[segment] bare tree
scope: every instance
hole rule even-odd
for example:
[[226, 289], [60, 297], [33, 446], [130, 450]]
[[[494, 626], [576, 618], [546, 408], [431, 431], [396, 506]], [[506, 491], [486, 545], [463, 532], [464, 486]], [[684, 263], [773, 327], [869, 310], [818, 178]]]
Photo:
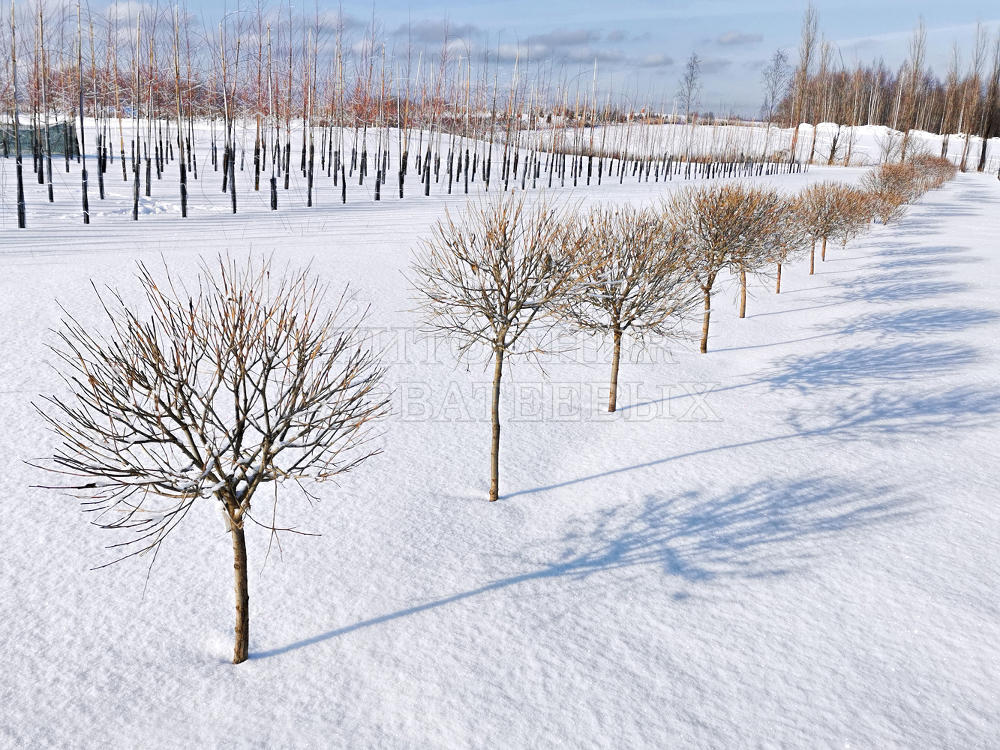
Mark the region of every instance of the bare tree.
[[781, 291], [783, 266], [804, 249], [808, 242], [808, 238], [801, 216], [801, 199], [796, 196], [785, 201], [784, 208], [785, 214], [781, 221], [789, 223], [789, 229], [792, 233], [787, 240], [769, 248], [765, 259], [765, 263], [775, 263], [775, 293], [779, 295]]
[[665, 213], [670, 228], [681, 236], [685, 245], [685, 264], [702, 292], [704, 310], [700, 352], [707, 353], [711, 309], [711, 297], [718, 274], [725, 270], [739, 274], [741, 282], [741, 316], [745, 314], [746, 294], [746, 274], [756, 269], [769, 255], [768, 246], [775, 236], [775, 221], [784, 215], [784, 200], [775, 191], [760, 189], [742, 183], [692, 188], [676, 192], [665, 203]]
[[860, 184], [869, 193], [873, 213], [884, 225], [904, 215], [906, 205], [916, 199], [921, 191], [921, 179], [917, 167], [911, 164], [884, 164], [866, 174]]
[[909, 47], [909, 57], [907, 61], [907, 72], [904, 126], [904, 133], [900, 149], [900, 159], [905, 162], [912, 128], [916, 127], [918, 88], [922, 78], [924, 61], [926, 50], [926, 28], [922, 17], [921, 17], [911, 39]]
[[756, 208], [752, 213], [748, 212], [749, 235], [746, 242], [739, 243], [732, 252], [731, 268], [739, 274], [740, 291], [739, 318], [745, 318], [748, 293], [748, 276], [768, 277], [768, 268], [774, 265], [777, 271], [776, 291], [780, 293], [780, 282], [781, 264], [804, 248], [809, 241], [801, 223], [796, 218], [800, 201], [783, 197], [774, 190], [760, 189], [753, 198]]
[[692, 113], [696, 110], [701, 87], [700, 77], [701, 61], [696, 52], [692, 52], [685, 65], [684, 71], [678, 85], [677, 95], [685, 114], [685, 121], [689, 123]]
[[699, 299], [699, 288], [693, 283], [684, 263], [684, 248], [679, 235], [671, 230], [663, 218], [653, 210], [621, 209], [596, 209], [585, 219], [586, 251], [591, 256], [584, 282], [569, 299], [565, 309], [568, 319], [581, 330], [611, 337], [613, 345], [608, 412], [615, 412], [622, 337], [626, 334], [642, 344], [651, 336], [677, 336], [680, 332], [679, 326]]
[[563, 212], [553, 209], [543, 200], [527, 205], [524, 195], [511, 192], [470, 204], [458, 219], [447, 213], [443, 220], [439, 220], [412, 265], [413, 281], [429, 328], [458, 340], [461, 355], [477, 347], [485, 347], [494, 360], [491, 411], [492, 435], [489, 501], [497, 501], [499, 483], [500, 389], [505, 359], [513, 355], [538, 353], [538, 344], [524, 334], [561, 304], [586, 260], [581, 252], [582, 234], [565, 220]]
[[16, 165], [17, 220], [19, 228], [26, 228], [26, 207], [23, 180], [23, 167], [20, 137], [19, 94], [17, 68], [17, 47], [15, 1], [11, 0], [10, 26], [11, 34], [11, 75], [13, 110], [13, 138], [15, 151]]
[[867, 220], [865, 208], [868, 204], [862, 192], [841, 183], [826, 181], [809, 185], [799, 193], [796, 210], [799, 221], [811, 242], [810, 259], [810, 275], [815, 273], [815, 251], [817, 242], [821, 242], [821, 257], [824, 262], [829, 238], [846, 240], [859, 230], [859, 222]]
[[956, 109], [961, 107], [960, 64], [960, 51], [957, 41], [953, 44], [947, 76], [945, 83], [945, 97], [938, 128], [942, 135], [940, 158], [947, 158], [950, 134], [957, 126], [955, 114]]
[[701, 86], [700, 77], [701, 61], [696, 52], [692, 52], [685, 65], [684, 71], [680, 80], [677, 95], [685, 114], [685, 124], [688, 130], [687, 149], [689, 157], [691, 147], [691, 141], [693, 137], [693, 128], [691, 123], [692, 113], [697, 109]]
[[936, 189], [955, 177], [959, 168], [946, 158], [936, 157], [926, 154], [913, 157], [909, 164], [917, 170], [921, 193], [932, 189]]
[[965, 120], [968, 124], [965, 128], [965, 136], [960, 164], [961, 171], [965, 173], [967, 166], [967, 160], [972, 137], [976, 130], [981, 107], [980, 97], [981, 93], [983, 67], [986, 59], [988, 43], [988, 34], [984, 25], [980, 21], [976, 27], [974, 42], [969, 74], [965, 82], [963, 108], [966, 112]]
[[[811, 118], [812, 130], [809, 155], [806, 161], [811, 164], [814, 160], [820, 123], [827, 119], [829, 99], [828, 93], [830, 88], [832, 57], [833, 59], [833, 45], [827, 41], [823, 41], [820, 46], [819, 66], [815, 80], [811, 84], [814, 90], [813, 95]], [[835, 134], [832, 147], [835, 151], [837, 135]]]
[[989, 138], [997, 132], [1000, 119], [1000, 80], [1000, 28], [994, 38], [991, 70], [986, 88], [985, 98], [983, 104], [984, 113], [981, 130], [981, 145], [977, 171], [981, 172], [985, 170]]
[[800, 123], [806, 120], [804, 110], [808, 90], [810, 86], [809, 73], [815, 53], [818, 30], [818, 13], [815, 7], [810, 2], [803, 18], [799, 50], [799, 64], [796, 70], [793, 82], [793, 98], [791, 116], [792, 120], [790, 124], [793, 129], [792, 140], [790, 148], [790, 158], [793, 162], [796, 158]]
[[387, 399], [380, 391], [384, 368], [360, 338], [357, 315], [344, 325], [346, 298], [329, 310], [324, 303], [326, 288], [305, 269], [274, 279], [269, 262], [245, 264], [221, 258], [215, 270], [205, 264], [191, 293], [166, 271], [160, 282], [140, 263], [138, 278], [149, 310], [137, 312], [114, 290], [96, 291], [111, 328], [105, 333], [93, 332], [69, 313], [63, 320], [52, 352], [70, 395], [47, 395], [36, 408], [60, 439], [54, 455], [38, 465], [71, 478], [59, 487], [80, 497], [101, 528], [128, 530], [134, 537], [114, 547], [129, 549], [119, 560], [157, 548], [200, 498], [216, 500], [224, 514], [233, 544], [236, 604], [234, 664], [248, 659], [249, 601], [244, 523], [248, 520], [270, 530], [273, 541], [282, 530], [276, 522], [279, 495], [276, 487], [269, 519], [252, 516], [252, 500], [263, 485], [278, 482], [324, 481], [349, 470], [377, 452], [370, 444], [372, 422], [386, 411]]
[[84, 133], [84, 126], [85, 122], [82, 45], [82, 17], [81, 12], [82, 2], [78, 0], [77, 5], [77, 65], [79, 108], [79, 151], [81, 158], [81, 187], [83, 220], [84, 224], [90, 224], [90, 215], [88, 191], [88, 177], [87, 162]]
[[897, 132], [888, 128], [885, 132], [875, 137], [875, 141], [879, 154], [879, 164], [887, 164], [899, 160], [901, 151], [902, 136]]
[[783, 50], [779, 49], [774, 52], [769, 62], [762, 71], [761, 77], [764, 93], [764, 98], [761, 113], [766, 125], [764, 145], [762, 157], [766, 159], [768, 155], [770, 132], [777, 111], [787, 92], [789, 81], [790, 69], [787, 56]]

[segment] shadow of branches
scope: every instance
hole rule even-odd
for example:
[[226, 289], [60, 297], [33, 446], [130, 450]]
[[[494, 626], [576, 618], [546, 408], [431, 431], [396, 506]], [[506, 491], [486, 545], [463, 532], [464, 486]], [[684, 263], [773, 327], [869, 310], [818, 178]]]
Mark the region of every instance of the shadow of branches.
[[926, 393], [888, 393], [882, 390], [841, 399], [835, 407], [807, 408], [792, 411], [786, 421], [790, 431], [771, 436], [695, 450], [645, 462], [614, 468], [584, 476], [510, 493], [504, 498], [543, 492], [658, 466], [675, 461], [720, 452], [802, 438], [855, 440], [912, 434], [926, 437], [994, 423], [1000, 410], [1000, 390], [994, 387], [986, 389], [968, 386]]
[[641, 503], [620, 504], [573, 520], [561, 540], [530, 549], [518, 559], [528, 570], [468, 590], [434, 599], [365, 620], [332, 629], [289, 644], [251, 654], [252, 659], [268, 658], [314, 645], [364, 629], [525, 584], [561, 585], [560, 580], [584, 581], [598, 574], [624, 569], [647, 569], [692, 584], [784, 575], [801, 566], [817, 551], [814, 544], [802, 544], [851, 529], [903, 520], [917, 511], [914, 501], [889, 485], [875, 487], [831, 477], [790, 480], [767, 479], [716, 495], [691, 491], [672, 497], [648, 494]]
[[895, 312], [876, 312], [864, 314], [846, 322], [842, 319], [832, 323], [827, 327], [842, 335], [851, 335], [859, 333], [873, 333], [881, 335], [908, 336], [919, 336], [940, 333], [953, 333], [973, 327], [995, 322], [1000, 319], [1000, 315], [993, 311], [967, 307], [930, 307], [912, 309]]
[[[954, 430], [967, 430], [994, 424], [1000, 409], [1000, 391], [964, 386], [947, 390], [926, 392], [922, 394], [907, 394], [882, 390], [869, 394], [848, 396], [823, 409], [795, 409], [788, 415], [787, 422], [800, 435], [818, 435], [838, 440], [874, 440], [880, 438], [909, 435], [931, 436]], [[823, 426], [817, 429], [808, 426], [817, 422]]]
[[887, 303], [936, 298], [968, 291], [971, 287], [967, 283], [939, 280], [922, 280], [913, 278], [911, 273], [906, 275], [910, 278], [888, 278], [860, 279], [852, 284], [846, 285], [840, 298], [842, 302]]
[[804, 393], [816, 388], [829, 387], [853, 386], [873, 381], [917, 379], [952, 371], [976, 361], [979, 357], [975, 348], [961, 344], [906, 342], [888, 346], [859, 346], [806, 355], [793, 355], [780, 359], [773, 371], [762, 376], [755, 382], [768, 385], [772, 389], [794, 388]]

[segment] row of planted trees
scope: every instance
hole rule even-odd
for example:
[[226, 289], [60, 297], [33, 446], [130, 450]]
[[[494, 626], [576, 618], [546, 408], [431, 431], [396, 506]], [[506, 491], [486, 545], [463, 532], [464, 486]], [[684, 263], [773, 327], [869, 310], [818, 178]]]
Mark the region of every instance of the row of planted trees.
[[739, 318], [746, 316], [749, 277], [774, 277], [776, 294], [781, 292], [781, 266], [808, 252], [810, 274], [814, 274], [817, 244], [823, 261], [831, 239], [845, 244], [865, 231], [876, 218], [885, 224], [901, 215], [908, 203], [954, 176], [956, 167], [946, 160], [931, 158], [903, 165], [884, 165], [867, 175], [861, 190], [833, 182], [816, 183], [789, 197], [769, 188], [737, 183], [692, 187], [675, 192], [657, 208], [597, 208], [584, 216], [575, 216], [541, 201], [529, 206], [522, 194], [470, 206], [462, 217], [440, 220], [413, 266], [413, 277], [430, 327], [459, 341], [461, 351], [484, 346], [494, 359], [490, 501], [499, 497], [500, 386], [506, 360], [516, 355], [535, 355], [544, 350], [546, 327], [567, 323], [583, 332], [604, 337], [611, 343], [610, 411], [616, 410], [622, 339], [629, 336], [641, 344], [652, 337], [685, 336], [684, 324], [701, 307], [700, 351], [707, 354], [714, 293], [720, 277], [727, 273], [739, 281]]
[[[99, 295], [111, 330], [98, 333], [71, 316], [64, 318], [54, 350], [69, 393], [45, 398], [37, 407], [58, 438], [52, 458], [40, 465], [63, 476], [59, 487], [81, 497], [97, 525], [132, 532], [125, 557], [155, 550], [201, 499], [214, 501], [223, 513], [233, 545], [236, 610], [234, 663], [249, 657], [249, 589], [245, 525], [257, 524], [276, 537], [293, 529], [278, 522], [278, 484], [330, 480], [354, 468], [376, 452], [371, 430], [389, 410], [384, 366], [343, 299], [331, 309], [324, 302], [325, 287], [307, 271], [281, 277], [269, 266], [221, 259], [216, 267], [204, 266], [199, 283], [187, 285], [156, 277], [143, 266], [139, 275], [148, 309], [139, 311], [114, 291]], [[819, 183], [790, 198], [743, 183], [683, 188], [656, 209], [597, 208], [582, 216], [520, 193], [497, 194], [439, 222], [412, 266], [412, 281], [430, 329], [458, 340], [462, 352], [486, 353], [494, 362], [489, 500], [498, 500], [501, 379], [509, 357], [541, 352], [546, 329], [563, 324], [610, 339], [613, 351], [609, 410], [615, 411], [621, 339], [678, 336], [703, 301], [702, 352], [706, 351], [713, 294], [722, 272], [734, 273], [741, 286], [740, 316], [745, 315], [747, 275], [761, 275], [819, 243], [857, 236], [876, 214], [885, 222], [897, 218], [901, 207], [955, 172], [947, 161], [881, 167], [860, 191], [832, 183]]]
[[417, 193], [467, 191], [478, 182], [485, 188], [578, 186], [630, 180], [651, 181], [770, 174], [803, 169], [766, 131], [690, 123], [666, 130], [660, 126], [683, 119], [666, 105], [674, 92], [653, 95], [599, 89], [597, 65], [569, 70], [549, 60], [530, 60], [504, 45], [473, 47], [444, 33], [439, 49], [412, 43], [408, 31], [385, 34], [376, 22], [358, 29], [343, 17], [301, 16], [256, 8], [231, 14], [209, 29], [179, 7], [115, 6], [99, 16], [80, 3], [17, 7], [12, 0], [8, 34], [0, 37], [7, 74], [1, 84], [0, 150], [16, 159], [18, 226], [25, 226], [27, 213], [22, 174], [25, 157], [50, 202], [55, 200], [52, 162], [79, 163], [83, 222], [90, 222], [91, 191], [105, 201], [107, 179], [131, 182], [132, 219], [140, 218], [142, 198], [166, 193], [187, 216], [191, 182], [212, 174], [236, 213], [239, 184], [268, 192], [271, 209], [278, 210], [280, 190], [290, 190], [294, 173], [304, 186], [293, 201], [314, 206], [318, 183], [325, 178], [346, 203], [350, 183], [379, 200], [388, 195], [404, 196], [409, 176], [417, 178]]

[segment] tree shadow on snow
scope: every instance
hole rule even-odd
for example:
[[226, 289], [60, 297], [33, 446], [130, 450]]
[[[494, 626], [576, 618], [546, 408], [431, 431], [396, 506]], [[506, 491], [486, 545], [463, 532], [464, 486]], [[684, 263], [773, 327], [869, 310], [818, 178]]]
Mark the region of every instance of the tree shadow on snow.
[[[831, 350], [817, 354], [785, 356], [777, 361], [773, 368], [764, 371], [748, 382], [711, 389], [712, 394], [756, 386], [765, 386], [771, 390], [795, 389], [803, 393], [822, 388], [839, 387], [854, 387], [879, 381], [914, 381], [954, 371], [958, 368], [976, 362], [979, 356], [975, 348], [962, 344], [905, 342], [887, 346], [873, 345]], [[907, 322], [904, 316], [888, 316], [881, 320], [873, 318], [857, 323], [874, 327], [878, 325], [903, 327], [907, 325], [916, 326], [916, 321]], [[618, 409], [623, 412], [664, 403], [674, 396], [624, 405]], [[965, 324], [972, 325], [994, 319], [984, 312], [981, 318], [968, 317]], [[830, 333], [801, 338], [797, 341], [806, 341], [836, 334]]]
[[913, 269], [923, 269], [931, 267], [941, 267], [946, 268], [952, 266], [979, 263], [984, 261], [983, 257], [965, 255], [961, 256], [947, 256], [943, 257], [936, 255], [911, 257], [904, 254], [896, 259], [876, 264], [874, 268], [886, 271], [904, 272]]
[[[920, 263], [919, 258], [933, 256], [933, 263], [948, 264], [950, 258], [955, 258], [955, 262], [963, 261], [958, 257], [960, 253], [967, 252], [970, 248], [962, 246], [931, 246], [916, 244], [909, 242], [895, 242], [886, 240], [868, 245], [876, 252], [857, 255], [844, 254], [853, 252], [855, 248], [843, 248], [833, 245], [828, 251], [828, 262], [869, 261], [883, 257], [889, 258], [885, 263], [869, 264], [863, 268], [883, 269], [893, 262], [912, 261], [914, 265]], [[914, 233], [923, 236], [923, 231]]]
[[[899, 243], [893, 242], [877, 245], [877, 252], [873, 255], [877, 259], [883, 259], [887, 262], [911, 261], [917, 263], [924, 259], [930, 260], [932, 258], [937, 262], [945, 264], [958, 260], [971, 249], [963, 245], [930, 245], [914, 244], [909, 242]], [[873, 256], [869, 256], [864, 260], [871, 260]], [[883, 265], [876, 265], [875, 268], [881, 268]]]
[[864, 346], [833, 350], [819, 354], [795, 355], [783, 358], [772, 372], [747, 385], [764, 384], [775, 390], [794, 388], [804, 393], [817, 388], [830, 387], [855, 386], [872, 381], [911, 380], [953, 371], [958, 368], [975, 362], [978, 358], [976, 349], [965, 345], [941, 343], [913, 343], [907, 342], [889, 346]]
[[510, 493], [503, 499], [544, 492], [659, 466], [675, 461], [726, 451], [798, 439], [887, 441], [909, 436], [928, 437], [953, 431], [994, 424], [1000, 409], [1000, 390], [969, 387], [957, 387], [946, 391], [933, 391], [922, 394], [889, 392], [883, 389], [871, 393], [845, 396], [833, 406], [792, 410], [786, 420], [789, 431], [766, 437], [691, 451], [637, 464], [610, 469], [584, 476]]
[[851, 335], [859, 333], [874, 333], [884, 335], [915, 336], [939, 333], [954, 333], [969, 328], [994, 322], [1000, 319], [1000, 314], [992, 311], [965, 307], [933, 307], [913, 309], [897, 312], [879, 312], [865, 314], [845, 323], [843, 319], [827, 326], [842, 335]]
[[[880, 247], [877, 256], [888, 256], [892, 258], [922, 256], [946, 256], [951, 257], [970, 250], [966, 246], [943, 245], [936, 246], [922, 245], [914, 245], [908, 243], [904, 244], [887, 244]], [[949, 262], [946, 258], [941, 262]]]
[[[882, 278], [862, 279], [845, 286], [841, 301], [847, 302], [883, 303], [902, 302], [921, 299], [937, 298], [949, 294], [954, 294], [967, 291], [972, 287], [965, 283], [936, 280], [920, 280], [913, 278], [900, 279]], [[913, 273], [906, 276], [912, 277]]]
[[[769, 348], [807, 342], [837, 336], [848, 336], [861, 333], [870, 333], [882, 336], [894, 336], [903, 337], [939, 334], [951, 334], [977, 326], [993, 323], [1000, 320], [1000, 314], [992, 311], [964, 307], [946, 307], [942, 308], [919, 308], [897, 312], [869, 313], [850, 319], [840, 319], [816, 328], [827, 332], [792, 339], [759, 344], [715, 349], [716, 353]], [[645, 403], [620, 407], [623, 411]]]
[[649, 494], [640, 505], [628, 502], [575, 520], [556, 546], [548, 543], [534, 551], [529, 549], [522, 559], [532, 566], [523, 573], [495, 580], [477, 588], [428, 601], [312, 636], [283, 646], [250, 654], [252, 659], [264, 659], [312, 646], [350, 633], [524, 584], [585, 580], [596, 574], [625, 569], [651, 569], [689, 584], [784, 575], [799, 567], [816, 552], [812, 541], [851, 529], [901, 520], [915, 513], [914, 502], [890, 486], [873, 486], [827, 477], [789, 481], [768, 479], [715, 496], [692, 491], [673, 497]]

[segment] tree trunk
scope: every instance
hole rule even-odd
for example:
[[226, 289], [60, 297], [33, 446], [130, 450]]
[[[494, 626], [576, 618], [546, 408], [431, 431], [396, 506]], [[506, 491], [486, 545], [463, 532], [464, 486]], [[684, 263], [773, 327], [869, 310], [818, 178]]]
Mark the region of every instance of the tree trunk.
[[618, 378], [620, 358], [622, 333], [621, 329], [616, 326], [613, 332], [613, 353], [609, 399], [608, 412], [615, 412], [617, 399]]
[[138, 221], [139, 209], [140, 187], [140, 171], [138, 158], [133, 158], [133, 204], [132, 217], [134, 221]]
[[711, 288], [703, 290], [704, 298], [704, 309], [702, 335], [700, 346], [700, 353], [707, 353], [708, 349], [708, 341], [710, 320]]
[[825, 263], [825, 257], [827, 245], [827, 237], [823, 237], [822, 243], [821, 260]]
[[187, 218], [187, 177], [186, 166], [182, 155], [179, 161], [180, 187], [181, 209], [181, 218]]
[[741, 319], [746, 317], [747, 284], [746, 274], [745, 270], [740, 270], [740, 301], [739, 316]]
[[235, 639], [233, 663], [238, 664], [248, 660], [249, 626], [249, 606], [248, 575], [245, 536], [243, 528], [231, 523], [231, 534], [233, 543], [234, 561], [236, 610]]
[[810, 254], [810, 267], [809, 274], [812, 275], [814, 274], [814, 270], [815, 264], [814, 265], [815, 257], [815, 240], [812, 243]]
[[[15, 10], [14, 4], [12, 1], [10, 26], [11, 32], [11, 64], [13, 99], [13, 136], [16, 158], [16, 175], [17, 215], [18, 227], [22, 229], [26, 228], [26, 208], [23, 179], [23, 161], [20, 143], [20, 123], [18, 101], [17, 68]], [[6, 138], [3, 142], [6, 146]]]
[[776, 294], [780, 294], [781, 288], [781, 279], [782, 265], [779, 261], [777, 264], [776, 291]]
[[231, 206], [233, 215], [237, 213], [237, 198], [235, 182], [235, 149], [233, 146], [230, 150], [228, 169], [230, 197], [231, 197]]
[[989, 124], [992, 117], [987, 119], [987, 124], [984, 128], [981, 143], [980, 157], [978, 162], [977, 171], [982, 172], [985, 170], [988, 144], [989, 138], [988, 134], [992, 129], [991, 125]]
[[[18, 228], [22, 229], [26, 228], [26, 205], [23, 181], [23, 165], [19, 142], [17, 147], [16, 164], [16, 180], [17, 186], [16, 190], [17, 198], [17, 214]], [[15, 125], [15, 142], [19, 137], [19, 131]]]
[[492, 423], [491, 462], [491, 474], [489, 500], [492, 502], [498, 500], [499, 470], [500, 415], [499, 411], [500, 399], [500, 389], [503, 366], [503, 349], [497, 349], [495, 353], [495, 363], [492, 396], [492, 407], [491, 411]]

